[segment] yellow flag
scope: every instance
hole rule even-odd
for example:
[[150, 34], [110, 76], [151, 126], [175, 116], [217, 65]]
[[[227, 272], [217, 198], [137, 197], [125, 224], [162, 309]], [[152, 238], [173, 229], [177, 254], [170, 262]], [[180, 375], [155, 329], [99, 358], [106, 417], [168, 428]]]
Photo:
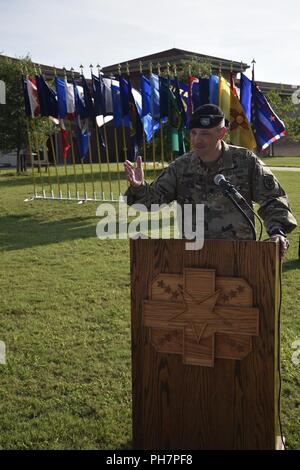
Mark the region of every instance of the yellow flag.
[[230, 85], [226, 80], [224, 77], [220, 77], [219, 82], [219, 105], [229, 123], [230, 119], [230, 104], [231, 98], [230, 100], [231, 94]]
[[235, 145], [248, 148], [248, 149], [253, 150], [256, 146], [256, 141], [250, 124], [246, 116], [238, 97], [234, 93], [234, 91], [230, 88], [230, 140], [233, 145]]

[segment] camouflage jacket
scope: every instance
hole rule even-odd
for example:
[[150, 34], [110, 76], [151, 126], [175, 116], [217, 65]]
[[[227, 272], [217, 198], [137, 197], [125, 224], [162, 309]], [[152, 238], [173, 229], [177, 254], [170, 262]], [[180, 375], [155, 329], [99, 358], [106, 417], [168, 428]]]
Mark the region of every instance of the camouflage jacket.
[[[269, 234], [278, 229], [288, 233], [296, 227], [297, 223], [291, 211], [286, 194], [273, 174], [252, 152], [244, 148], [228, 145], [222, 141], [223, 152], [219, 160], [212, 165], [208, 166], [193, 152], [189, 152], [178, 158], [173, 162], [150, 184], [146, 183], [139, 188], [131, 187], [125, 193], [128, 204], [141, 203], [150, 209], [151, 204], [167, 204], [176, 199], [182, 207], [186, 204], [204, 204], [205, 238], [238, 239], [253, 239], [251, 229], [240, 212], [235, 208], [230, 200], [223, 195], [221, 188], [214, 183], [214, 175], [221, 173], [241, 193], [251, 207], [253, 202], [259, 203], [258, 215], [263, 219], [266, 230]], [[254, 224], [254, 217], [250, 210], [243, 206], [244, 210]]]

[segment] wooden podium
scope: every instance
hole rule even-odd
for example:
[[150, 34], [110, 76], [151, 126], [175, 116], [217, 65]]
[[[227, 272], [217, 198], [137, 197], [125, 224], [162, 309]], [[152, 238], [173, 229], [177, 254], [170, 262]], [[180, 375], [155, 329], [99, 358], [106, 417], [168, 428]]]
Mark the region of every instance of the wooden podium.
[[140, 450], [251, 449], [279, 449], [278, 408], [278, 319], [279, 297], [279, 252], [277, 243], [265, 242], [208, 240], [199, 251], [185, 251], [185, 240], [131, 240], [132, 335], [133, 401], [133, 447]]

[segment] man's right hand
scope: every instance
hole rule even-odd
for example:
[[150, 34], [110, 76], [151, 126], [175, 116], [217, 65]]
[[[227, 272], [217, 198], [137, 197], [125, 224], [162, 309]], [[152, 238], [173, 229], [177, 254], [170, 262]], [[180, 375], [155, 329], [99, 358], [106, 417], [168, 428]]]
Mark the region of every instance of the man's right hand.
[[136, 162], [136, 166], [135, 166], [128, 160], [127, 159], [124, 163], [124, 167], [126, 175], [127, 178], [130, 183], [130, 185], [134, 187], [138, 187], [144, 184], [144, 172], [142, 166], [142, 157], [138, 155]]

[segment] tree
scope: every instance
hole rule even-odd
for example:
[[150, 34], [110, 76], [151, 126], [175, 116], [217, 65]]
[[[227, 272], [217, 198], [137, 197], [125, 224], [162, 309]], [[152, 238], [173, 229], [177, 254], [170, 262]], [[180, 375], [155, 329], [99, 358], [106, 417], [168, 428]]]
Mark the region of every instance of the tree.
[[267, 98], [275, 112], [284, 123], [286, 127], [287, 131], [287, 140], [291, 142], [299, 142], [300, 138], [300, 106], [293, 103], [291, 97], [285, 97], [281, 96], [277, 90], [272, 90], [267, 94]]
[[31, 119], [26, 117], [25, 113], [24, 100], [21, 79], [21, 74], [25, 72], [31, 75], [35, 74], [34, 66], [29, 57], [20, 58], [19, 60], [12, 60], [5, 57], [0, 57], [0, 80], [4, 81], [6, 85], [6, 104], [0, 106], [0, 149], [6, 152], [17, 151], [17, 175], [25, 168], [21, 168], [21, 152], [27, 150], [29, 154], [28, 135], [28, 129], [34, 137], [34, 141], [36, 145], [32, 151], [36, 150], [37, 146], [39, 150], [47, 139], [54, 131], [53, 125], [48, 118]]

